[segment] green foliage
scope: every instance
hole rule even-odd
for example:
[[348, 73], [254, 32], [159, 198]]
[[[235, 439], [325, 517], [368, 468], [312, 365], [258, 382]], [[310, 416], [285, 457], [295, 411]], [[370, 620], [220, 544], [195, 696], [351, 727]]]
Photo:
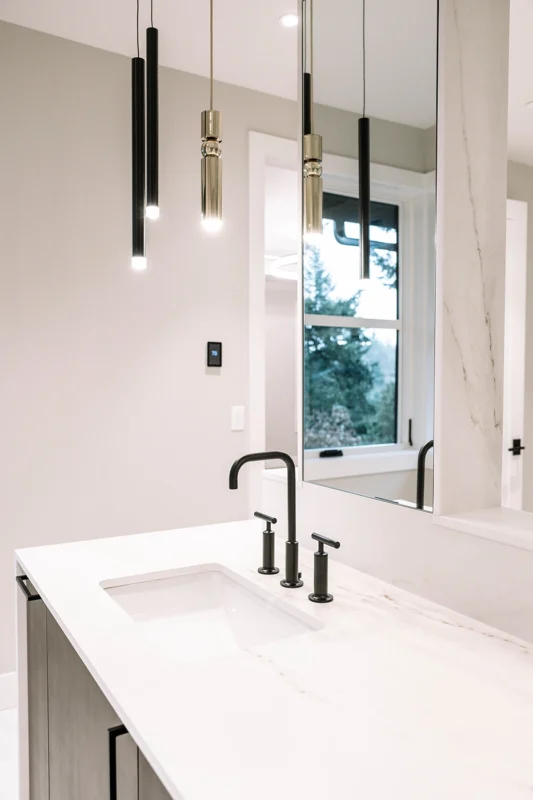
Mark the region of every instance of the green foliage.
[[[365, 444], [390, 443], [396, 441], [395, 420], [396, 397], [395, 384], [395, 351], [368, 337], [363, 329], [342, 327], [306, 326], [304, 341], [305, 374], [304, 381], [304, 421], [306, 449], [355, 446]], [[333, 300], [334, 287], [330, 276], [322, 263], [319, 250], [310, 246], [306, 251], [304, 275], [305, 314], [355, 317], [359, 300], [359, 292], [350, 300]], [[396, 282], [396, 270], [387, 258], [381, 265], [384, 280]]]

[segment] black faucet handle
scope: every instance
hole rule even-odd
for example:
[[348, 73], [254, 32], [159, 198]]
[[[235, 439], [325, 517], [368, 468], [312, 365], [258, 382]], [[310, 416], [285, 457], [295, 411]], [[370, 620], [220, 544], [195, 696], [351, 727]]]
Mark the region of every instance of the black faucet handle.
[[265, 521], [271, 524], [275, 524], [277, 523], [277, 519], [273, 517], [267, 515], [257, 511], [253, 513], [255, 518], [256, 517]]
[[272, 525], [277, 523], [277, 519], [260, 512], [255, 512], [254, 516], [267, 522], [266, 530], [263, 531], [263, 564], [258, 570], [259, 574], [268, 575], [278, 574], [279, 570], [275, 565], [275, 534], [272, 529]]
[[333, 540], [315, 533], [313, 533], [311, 538], [319, 542], [320, 546], [320, 552], [323, 552], [323, 545], [329, 546], [335, 549], [339, 549], [341, 545], [340, 542]]
[[340, 549], [340, 542], [328, 538], [315, 533], [313, 533], [311, 538], [319, 542], [319, 549], [314, 555], [314, 592], [309, 595], [309, 600], [316, 603], [330, 603], [334, 598], [328, 591], [328, 554], [323, 547], [326, 545], [336, 549]]

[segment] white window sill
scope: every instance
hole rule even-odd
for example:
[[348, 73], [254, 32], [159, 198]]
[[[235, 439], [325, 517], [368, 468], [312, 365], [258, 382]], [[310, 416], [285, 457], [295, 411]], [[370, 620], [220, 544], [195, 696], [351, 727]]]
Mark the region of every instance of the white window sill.
[[[404, 471], [417, 470], [418, 449], [386, 451], [385, 453], [371, 453], [347, 455], [336, 458], [306, 458], [304, 474], [306, 481], [315, 481], [323, 479], [330, 479]], [[427, 468], [432, 468], [432, 458], [428, 457], [426, 464]]]
[[433, 516], [434, 523], [441, 526], [481, 538], [523, 549], [533, 551], [533, 513], [514, 510], [501, 507], [479, 510], [457, 515]]
[[[533, 551], [533, 513], [513, 510], [500, 507], [495, 507], [488, 509], [469, 512], [458, 515], [432, 516], [433, 524], [488, 540], [525, 550]], [[272, 481], [287, 484], [286, 468], [263, 470], [263, 477]], [[407, 502], [402, 502], [401, 506], [408, 506]]]
[[[280, 468], [270, 469], [263, 470], [263, 478], [275, 482], [287, 484], [287, 470], [284, 466]], [[299, 469], [297, 466], [296, 471], [296, 479], [298, 485], [299, 477]]]

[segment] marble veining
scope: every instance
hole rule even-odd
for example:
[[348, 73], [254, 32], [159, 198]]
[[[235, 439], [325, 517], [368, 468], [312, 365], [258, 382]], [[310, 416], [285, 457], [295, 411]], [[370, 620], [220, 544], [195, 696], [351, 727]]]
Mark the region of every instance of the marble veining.
[[[301, 590], [282, 589], [277, 579], [259, 575], [256, 568], [261, 552], [261, 525], [253, 521], [19, 551], [17, 557], [77, 651], [175, 800], [250, 800], [289, 800], [298, 795], [309, 800], [389, 800], [394, 797], [416, 800], [520, 800], [531, 795], [533, 784], [533, 655], [529, 644], [396, 588], [330, 559], [330, 588], [336, 599], [328, 606], [317, 606], [306, 599], [312, 583], [313, 551], [301, 548], [301, 565], [306, 586]], [[267, 592], [275, 605], [281, 601], [316, 619], [322, 626], [281, 639], [267, 641], [232, 654], [187, 663], [174, 660], [171, 651], [146, 639], [132, 618], [108, 596], [101, 586], [130, 577], [173, 573], [200, 564], [219, 564]]]
[[[483, 301], [484, 315], [487, 337], [487, 348], [491, 367], [493, 391], [490, 404], [493, 415], [494, 427], [498, 429], [502, 427], [501, 413], [499, 411], [500, 400], [498, 383], [499, 377], [497, 373], [493, 348], [493, 340], [491, 314], [488, 304], [486, 282], [490, 277], [486, 277], [482, 244], [480, 238], [477, 217], [477, 207], [474, 196], [473, 186], [470, 148], [466, 122], [468, 110], [465, 101], [463, 66], [462, 39], [460, 31], [458, 1], [454, 0], [454, 13], [458, 46], [458, 66], [460, 79], [459, 83], [460, 89], [463, 142], [468, 183], [468, 190], [473, 229], [475, 236], [480, 276], [480, 288]], [[479, 426], [479, 422], [471, 414], [473, 423]], [[466, 377], [466, 370], [463, 359], [463, 368]], [[447, 314], [449, 310], [446, 306]]]
[[506, 124], [507, 90], [509, 5], [498, 0], [442, 0], [440, 13], [438, 158], [437, 239], [438, 289], [436, 426], [435, 437], [436, 513], [451, 514], [499, 505], [501, 498], [502, 427], [503, 415], [503, 349], [504, 321], [507, 129]]

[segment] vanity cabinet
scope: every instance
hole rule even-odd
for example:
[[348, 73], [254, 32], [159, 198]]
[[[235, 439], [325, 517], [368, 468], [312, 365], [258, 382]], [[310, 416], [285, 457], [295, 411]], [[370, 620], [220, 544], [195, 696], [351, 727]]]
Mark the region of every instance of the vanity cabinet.
[[111, 731], [122, 725], [120, 720], [63, 632], [26, 578], [18, 581], [27, 598], [27, 617], [29, 765], [30, 800], [141, 800], [173, 800], [169, 795], [127, 731], [115, 738], [116, 764], [112, 776], [110, 755]]
[[[139, 788], [138, 800], [171, 800], [170, 796], [159, 780], [156, 774], [150, 766], [142, 753], [138, 750], [138, 790]], [[118, 800], [122, 800], [119, 794]]]
[[46, 635], [47, 609], [28, 580], [18, 579], [27, 601], [27, 671], [29, 762], [29, 788], [31, 800], [49, 800], [48, 747], [47, 669], [47, 646]]
[[106, 797], [109, 792], [109, 760], [108, 729], [119, 725], [120, 721], [51, 614], [47, 612], [48, 692], [50, 800], [92, 800]]

